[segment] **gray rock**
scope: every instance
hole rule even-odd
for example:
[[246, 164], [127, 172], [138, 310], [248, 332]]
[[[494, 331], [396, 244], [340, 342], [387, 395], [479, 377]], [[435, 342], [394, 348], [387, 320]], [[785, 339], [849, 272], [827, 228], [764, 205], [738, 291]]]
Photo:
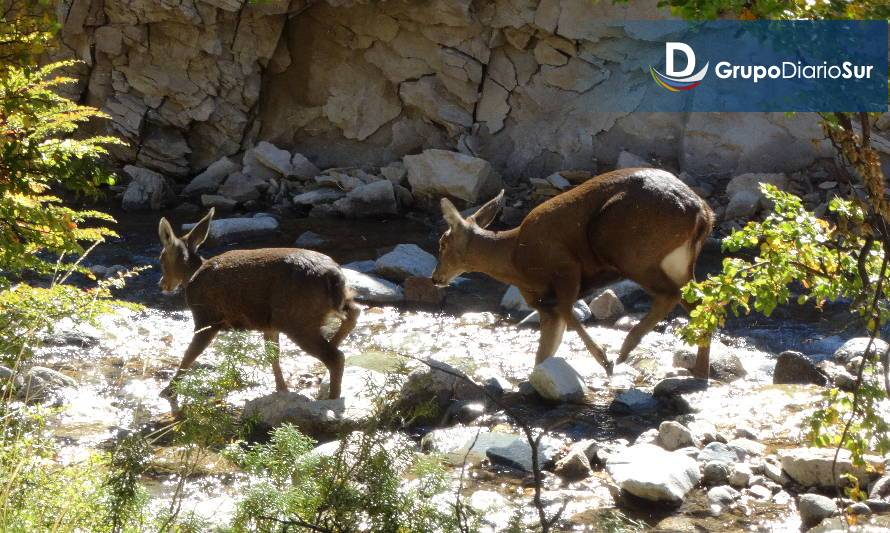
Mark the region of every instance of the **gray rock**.
[[299, 153], [294, 153], [291, 159], [291, 175], [305, 181], [314, 177], [320, 173], [320, 170], [310, 161], [306, 157]]
[[663, 396], [669, 396], [694, 392], [698, 392], [706, 390], [708, 386], [707, 380], [683, 377], [676, 378], [667, 378], [660, 381], [654, 388], [653, 393], [656, 397]]
[[244, 154], [242, 161], [242, 173], [247, 176], [264, 182], [275, 180], [281, 177], [281, 173], [264, 164], [256, 154], [254, 149], [248, 149]]
[[295, 246], [302, 248], [310, 248], [322, 246], [326, 243], [325, 239], [320, 235], [311, 231], [305, 231], [295, 241]]
[[710, 511], [712, 515], [716, 516], [722, 513], [727, 508], [733, 505], [741, 496], [738, 491], [727, 485], [712, 487], [707, 493]]
[[34, 366], [22, 375], [14, 378], [16, 398], [30, 404], [43, 404], [51, 406], [61, 406], [63, 402], [62, 394], [65, 388], [75, 387], [78, 383], [74, 379], [60, 372], [42, 366]]
[[752, 217], [758, 213], [760, 209], [761, 194], [749, 191], [741, 191], [731, 196], [724, 213], [723, 220], [730, 220], [738, 218], [747, 219]]
[[759, 440], [759, 435], [754, 429], [749, 426], [745, 425], [737, 425], [735, 428], [735, 437], [738, 438], [748, 439], [754, 441]]
[[634, 444], [638, 444], [645, 443], [649, 444], [660, 445], [659, 432], [658, 428], [651, 428], [638, 435], [634, 441]]
[[606, 460], [606, 469], [618, 486], [623, 490], [639, 498], [657, 502], [664, 502], [676, 505], [681, 504], [687, 493], [700, 482], [701, 477], [698, 465], [694, 460], [678, 452], [668, 452], [654, 445], [640, 444], [610, 454]]
[[749, 487], [749, 482], [753, 475], [753, 473], [749, 465], [745, 463], [736, 463], [733, 467], [728, 481], [731, 486], [738, 489]]
[[437, 197], [445, 195], [463, 200], [470, 205], [476, 204], [497, 192], [502, 187], [501, 179], [493, 170], [487, 161], [457, 152], [435, 149], [428, 149], [417, 155], [405, 156], [403, 160], [407, 171], [407, 177], [413, 194], [417, 197]]
[[658, 431], [659, 442], [666, 450], [671, 451], [690, 446], [700, 447], [701, 443], [695, 439], [691, 431], [685, 426], [675, 421], [665, 421], [660, 424]]
[[886, 474], [874, 482], [869, 491], [869, 498], [877, 500], [881, 499], [890, 501], [890, 474]]
[[750, 192], [762, 197], [760, 190], [760, 183], [767, 183], [775, 186], [784, 191], [788, 185], [788, 180], [787, 176], [781, 173], [764, 173], [756, 172], [754, 173], [747, 173], [733, 177], [728, 183], [726, 189], [726, 195], [731, 198], [742, 192]]
[[633, 168], [652, 168], [653, 165], [649, 163], [646, 159], [630, 152], [626, 151], [621, 151], [618, 156], [616, 165], [616, 169]]
[[320, 188], [296, 195], [292, 199], [293, 204], [299, 207], [311, 207], [326, 204], [330, 204], [344, 197], [346, 194], [339, 190], [330, 188]]
[[415, 244], [399, 244], [390, 252], [378, 258], [375, 264], [375, 273], [387, 278], [401, 281], [412, 276], [427, 277], [431, 276], [437, 264], [436, 258]]
[[799, 496], [798, 503], [798, 510], [800, 515], [802, 526], [806, 529], [816, 526], [826, 518], [833, 516], [838, 513], [838, 508], [835, 500], [818, 494], [807, 493]]
[[658, 409], [659, 405], [658, 401], [652, 394], [636, 389], [630, 389], [617, 395], [610, 405], [610, 410], [620, 414], [643, 414], [652, 412]]
[[529, 381], [536, 391], [545, 399], [563, 402], [578, 402], [583, 401], [586, 389], [580, 374], [564, 359], [560, 357], [551, 357], [541, 363], [536, 365], [529, 377]]
[[616, 320], [625, 314], [625, 310], [623, 304], [614, 291], [607, 289], [599, 295], [592, 299], [589, 304], [592, 316], [598, 320]]
[[397, 303], [404, 300], [404, 292], [399, 286], [391, 282], [348, 268], [344, 266], [341, 270], [346, 278], [349, 286], [355, 293], [356, 299], [363, 302], [374, 303]]
[[224, 212], [233, 210], [238, 205], [238, 201], [232, 199], [224, 196], [213, 194], [201, 194], [201, 203], [204, 208], [214, 208], [220, 211]]
[[[840, 364], [845, 365], [855, 358], [864, 356], [869, 342], [869, 337], [857, 337], [848, 340], [839, 348], [834, 352], [834, 361]], [[881, 339], [875, 339], [871, 349], [870, 354], [877, 354], [882, 355], [887, 349], [887, 342]]]
[[290, 391], [275, 393], [247, 401], [244, 406], [244, 418], [256, 420], [262, 428], [273, 428], [285, 423], [294, 424], [302, 432], [315, 438], [328, 438], [361, 428], [367, 422], [373, 411], [372, 404], [365, 399], [342, 398], [335, 400], [313, 400], [295, 392]]
[[503, 308], [507, 310], [526, 311], [532, 311], [522, 296], [518, 287], [511, 285], [505, 292], [501, 300], [500, 305]]
[[487, 458], [487, 452], [490, 448], [508, 446], [517, 439], [517, 435], [513, 433], [490, 432], [489, 428], [456, 426], [451, 428], [434, 430], [424, 435], [421, 441], [421, 446], [424, 450], [441, 454], [446, 462], [454, 466], [459, 466], [465, 463], [470, 466], [477, 465]]
[[824, 386], [827, 382], [826, 376], [822, 373], [814, 362], [802, 353], [788, 350], [779, 354], [774, 371], [773, 380], [773, 384], [814, 384]]
[[726, 443], [728, 447], [736, 451], [737, 454], [743, 459], [750, 457], [762, 456], [766, 449], [765, 445], [749, 439], [741, 438], [737, 438], [731, 440]]
[[846, 513], [851, 515], [866, 516], [872, 514], [871, 508], [864, 502], [857, 502], [852, 504], [846, 508]]
[[780, 466], [768, 460], [763, 463], [763, 474], [766, 478], [780, 486], [787, 486], [790, 482], [789, 476], [784, 472]]
[[399, 162], [394, 162], [380, 169], [381, 175], [394, 184], [392, 185], [402, 185], [406, 183], [407, 171], [403, 163]]
[[[506, 446], [494, 446], [487, 449], [486, 454], [491, 463], [499, 465], [529, 473], [533, 472], [532, 447], [525, 436], [518, 436]], [[539, 468], [549, 467], [552, 463], [552, 456], [556, 450], [550, 446], [543, 439], [538, 448], [538, 462]]]
[[730, 482], [730, 478], [733, 472], [733, 470], [730, 464], [720, 461], [709, 461], [704, 466], [702, 470], [703, 474], [703, 482], [705, 485], [712, 486], [722, 485]]
[[739, 456], [738, 452], [727, 445], [719, 442], [713, 442], [704, 446], [700, 452], [698, 458], [699, 462], [706, 463], [713, 461], [718, 461], [731, 464], [744, 459]]
[[398, 205], [393, 184], [387, 180], [381, 180], [366, 184], [360, 185], [347, 193], [346, 197], [334, 202], [334, 207], [343, 215], [349, 218], [358, 218], [376, 216], [394, 215], [398, 213]]
[[464, 372], [446, 363], [432, 359], [427, 359], [427, 364], [421, 364], [409, 373], [406, 380], [399, 393], [398, 405], [408, 410], [429, 402], [441, 411], [445, 411], [453, 400], [481, 401], [486, 399], [484, 392], [470, 382]]
[[293, 170], [290, 153], [288, 151], [281, 149], [266, 141], [260, 141], [253, 149], [253, 155], [255, 159], [268, 168], [283, 176], [293, 176]]
[[[277, 231], [279, 224], [275, 218], [270, 216], [255, 216], [251, 218], [231, 218], [215, 219], [211, 221], [210, 228], [207, 239], [209, 244], [218, 245], [267, 236]], [[189, 231], [196, 225], [191, 223], [182, 225], [182, 231]]]
[[241, 203], [259, 199], [261, 195], [261, 191], [267, 187], [267, 183], [265, 179], [253, 175], [249, 175], [242, 172], [234, 172], [228, 176], [226, 180], [222, 183], [217, 190], [217, 194], [221, 195]]
[[173, 192], [163, 175], [148, 169], [131, 165], [126, 165], [123, 170], [131, 179], [124, 192], [122, 202], [122, 208], [127, 211], [158, 210], [168, 204], [173, 198]]
[[352, 262], [342, 265], [343, 268], [347, 268], [359, 272], [364, 273], [368, 273], [373, 272], [375, 261], [371, 260], [361, 260]]
[[561, 477], [571, 481], [584, 479], [590, 476], [592, 472], [589, 459], [582, 449], [573, 446], [566, 455], [555, 463], [554, 472]]
[[[575, 318], [581, 322], [585, 322], [591, 318], [591, 312], [589, 306], [582, 300], [577, 300], [573, 305], [572, 311]], [[520, 321], [520, 324], [538, 324], [540, 321], [540, 317], [538, 311], [533, 311]]]
[[880, 457], [869, 455], [864, 456], [866, 466], [853, 466], [850, 452], [846, 450], [841, 450], [837, 459], [836, 468], [832, 472], [832, 464], [836, 450], [827, 448], [794, 448], [778, 451], [783, 471], [792, 479], [800, 485], [808, 487], [822, 487], [829, 488], [835, 486], [835, 479], [840, 486], [844, 483], [843, 475], [848, 474], [856, 476], [861, 486], [867, 486], [868, 482], [877, 475], [873, 473], [883, 466], [883, 461]]
[[234, 162], [227, 157], [223, 157], [212, 164], [190, 181], [188, 185], [182, 191], [182, 195], [193, 196], [215, 193], [218, 188], [229, 175], [240, 170], [241, 166]]

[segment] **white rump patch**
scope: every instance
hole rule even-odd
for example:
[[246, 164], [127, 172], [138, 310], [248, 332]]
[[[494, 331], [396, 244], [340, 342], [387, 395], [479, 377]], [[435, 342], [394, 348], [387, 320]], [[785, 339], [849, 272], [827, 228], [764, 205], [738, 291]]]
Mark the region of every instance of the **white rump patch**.
[[687, 242], [674, 249], [662, 259], [660, 266], [664, 273], [679, 286], [684, 285], [689, 279], [689, 269], [692, 258], [692, 247], [690, 242]]

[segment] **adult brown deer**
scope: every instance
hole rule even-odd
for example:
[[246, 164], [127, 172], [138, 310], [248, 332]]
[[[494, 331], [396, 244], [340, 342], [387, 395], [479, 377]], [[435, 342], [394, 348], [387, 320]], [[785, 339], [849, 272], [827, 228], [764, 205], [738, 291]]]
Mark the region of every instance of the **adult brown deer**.
[[[448, 198], [441, 199], [442, 212], [450, 228], [440, 237], [439, 262], [431, 278], [438, 286], [445, 286], [463, 272], [482, 272], [502, 282], [516, 285], [527, 303], [539, 312], [541, 333], [536, 358], [536, 364], [555, 354], [567, 326], [579, 334], [587, 348], [611, 376], [613, 365], [572, 312], [574, 301], [592, 290], [623, 278], [635, 281], [654, 297], [650, 311], [628, 334], [621, 348], [617, 362], [623, 362], [644, 336], [680, 302], [680, 288], [692, 279], [694, 264], [715, 219], [708, 205], [685, 184], [668, 172], [655, 169], [633, 168], [617, 170], [594, 177], [575, 188], [546, 201], [532, 210], [517, 228], [499, 232], [486, 230], [502, 206], [504, 191], [467, 218], [463, 218]], [[700, 346], [693, 375], [707, 380], [709, 371], [709, 346]]]
[[[345, 357], [337, 347], [354, 327], [360, 313], [337, 263], [327, 256], [311, 250], [287, 248], [270, 248], [229, 251], [207, 260], [200, 257], [196, 251], [206, 239], [214, 213], [212, 208], [187, 234], [177, 238], [168, 220], [162, 218], [159, 225], [159, 235], [163, 248], [160, 258], [162, 277], [159, 284], [164, 293], [182, 287], [194, 320], [194, 335], [170, 384], [161, 394], [175, 404], [174, 384], [213, 340], [219, 331], [231, 329], [261, 331], [272, 349], [272, 365], [277, 391], [286, 391], [287, 387], [279, 363], [279, 332], [283, 333], [306, 352], [324, 363], [330, 374], [330, 399], [339, 398]], [[342, 320], [339, 328], [329, 340], [324, 336], [322, 328], [332, 315]]]

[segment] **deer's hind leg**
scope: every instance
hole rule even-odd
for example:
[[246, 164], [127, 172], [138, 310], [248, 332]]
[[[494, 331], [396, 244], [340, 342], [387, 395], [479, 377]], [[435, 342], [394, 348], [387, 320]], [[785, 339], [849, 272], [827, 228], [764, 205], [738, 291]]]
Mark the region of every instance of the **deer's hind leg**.
[[267, 356], [270, 360], [276, 385], [276, 391], [285, 393], [288, 389], [280, 364], [280, 354], [279, 333], [276, 331], [264, 331], [264, 339], [266, 344]]
[[329, 398], [336, 399], [340, 397], [341, 386], [345, 363], [345, 356], [334, 344], [323, 336], [320, 327], [315, 332], [303, 332], [286, 333], [298, 346], [310, 355], [318, 359], [325, 365], [329, 372], [330, 379]]

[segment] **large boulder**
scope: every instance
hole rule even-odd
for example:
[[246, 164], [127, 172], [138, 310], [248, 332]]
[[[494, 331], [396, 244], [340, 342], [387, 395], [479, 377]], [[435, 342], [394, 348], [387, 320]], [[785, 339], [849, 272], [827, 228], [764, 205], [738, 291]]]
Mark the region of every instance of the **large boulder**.
[[618, 486], [624, 491], [637, 497], [654, 502], [660, 502], [675, 505], [679, 505], [691, 489], [699, 484], [701, 478], [698, 463], [681, 452], [669, 452], [657, 446], [649, 444], [638, 444], [609, 455], [606, 461], [606, 469]]
[[393, 184], [388, 180], [381, 180], [366, 184], [360, 185], [347, 193], [346, 197], [334, 202], [334, 207], [344, 216], [350, 218], [358, 218], [376, 216], [394, 215], [398, 213], [398, 205]]
[[844, 486], [844, 475], [850, 474], [856, 477], [862, 487], [867, 486], [870, 480], [877, 476], [876, 472], [883, 467], [883, 460], [877, 456], [868, 455], [864, 457], [866, 465], [858, 466], [853, 465], [851, 454], [848, 450], [843, 449], [838, 452], [836, 465], [833, 472], [832, 467], [836, 452], [835, 448], [795, 448], [778, 451], [782, 468], [789, 477], [802, 486], [830, 488], [836, 485]]
[[838, 513], [838, 506], [834, 499], [817, 494], [808, 493], [800, 495], [798, 502], [798, 508], [800, 515], [802, 526], [806, 529], [816, 526], [826, 518], [833, 516]]
[[374, 303], [397, 303], [404, 300], [404, 293], [401, 287], [391, 282], [348, 268], [342, 268], [341, 270], [346, 277], [348, 286], [354, 291], [356, 299], [363, 302]]
[[441, 196], [449, 196], [463, 200], [469, 205], [476, 204], [498, 190], [502, 185], [501, 180], [487, 161], [460, 153], [437, 149], [428, 149], [417, 155], [404, 156], [404, 162], [407, 172], [407, 178], [415, 197], [435, 198]]
[[393, 250], [377, 259], [375, 263], [375, 272], [384, 277], [400, 281], [412, 276], [430, 277], [437, 265], [437, 261], [435, 257], [415, 244], [399, 244]]
[[194, 177], [186, 187], [182, 191], [182, 195], [193, 196], [215, 193], [224, 180], [231, 174], [242, 169], [239, 165], [227, 157], [223, 157], [210, 165], [201, 173]]
[[586, 387], [579, 372], [564, 359], [560, 357], [551, 357], [535, 366], [529, 377], [529, 381], [536, 391], [545, 399], [563, 402], [578, 402], [583, 401], [586, 391]]
[[[251, 218], [236, 218], [216, 219], [211, 221], [207, 240], [209, 244], [218, 245], [267, 236], [277, 231], [279, 224], [275, 217], [258, 215]], [[182, 231], [189, 231], [196, 225], [191, 223], [182, 225]]]
[[813, 361], [800, 352], [790, 351], [779, 353], [774, 371], [773, 380], [773, 384], [813, 384], [825, 386], [827, 382], [827, 378], [824, 374]]
[[[869, 337], [856, 337], [848, 340], [834, 352], [834, 361], [845, 366], [854, 358], [864, 356], [869, 343]], [[888, 343], [881, 339], [874, 339], [871, 349], [869, 351], [869, 355], [873, 357], [875, 354], [882, 355], [887, 349]]]
[[168, 204], [173, 199], [173, 192], [165, 177], [158, 173], [148, 169], [131, 165], [127, 165], [122, 169], [131, 179], [124, 192], [122, 200], [122, 208], [127, 211], [158, 210]]

